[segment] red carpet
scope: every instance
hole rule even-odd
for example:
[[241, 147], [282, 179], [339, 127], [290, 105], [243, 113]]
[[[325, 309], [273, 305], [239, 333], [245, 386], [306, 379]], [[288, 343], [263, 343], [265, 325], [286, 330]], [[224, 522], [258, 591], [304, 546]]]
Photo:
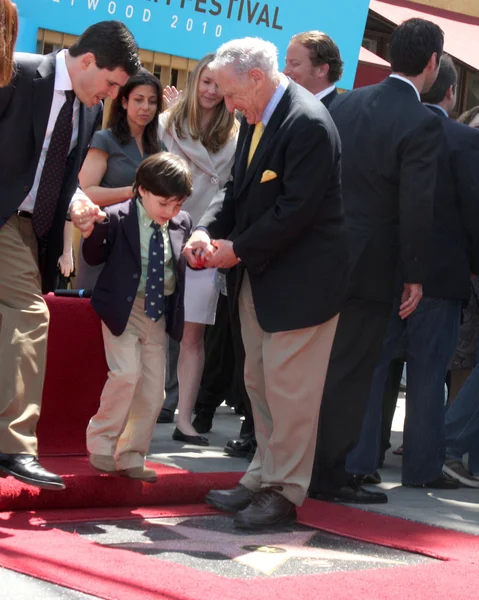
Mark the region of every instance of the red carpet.
[[149, 467], [154, 468], [158, 475], [158, 482], [154, 484], [135, 481], [122, 477], [103, 474], [91, 468], [86, 457], [58, 457], [42, 459], [42, 463], [46, 468], [63, 476], [67, 488], [62, 491], [41, 490], [21, 483], [11, 477], [0, 479], [0, 511], [38, 510], [45, 509], [67, 509], [122, 506], [130, 507], [158, 505], [189, 504], [200, 502], [210, 489], [234, 487], [240, 478], [241, 473], [193, 473], [155, 463], [147, 463]]
[[[412, 566], [275, 578], [258, 578], [251, 580], [228, 579], [125, 550], [99, 546], [77, 535], [39, 526], [43, 523], [52, 526], [66, 515], [48, 511], [31, 514], [0, 514], [0, 565], [106, 599], [127, 600], [140, 599], [149, 600], [238, 600], [244, 598], [259, 600], [273, 597], [277, 600], [318, 597], [322, 600], [420, 600], [425, 599], [448, 600], [452, 597], [464, 600], [476, 600], [479, 571], [479, 545], [476, 537], [349, 508], [308, 500], [300, 513], [301, 522], [320, 529], [382, 544], [424, 553], [441, 558], [441, 562]], [[108, 509], [71, 512], [68, 521], [99, 520], [126, 518], [211, 514], [211, 510], [203, 506], [165, 507], [144, 510]]]
[[85, 433], [90, 418], [95, 414], [99, 404], [100, 395], [106, 380], [107, 368], [101, 331], [100, 321], [87, 299], [55, 297], [51, 294], [45, 297], [50, 311], [50, 321], [46, 375], [43, 396], [41, 417], [37, 429], [40, 455], [57, 455], [86, 454]]

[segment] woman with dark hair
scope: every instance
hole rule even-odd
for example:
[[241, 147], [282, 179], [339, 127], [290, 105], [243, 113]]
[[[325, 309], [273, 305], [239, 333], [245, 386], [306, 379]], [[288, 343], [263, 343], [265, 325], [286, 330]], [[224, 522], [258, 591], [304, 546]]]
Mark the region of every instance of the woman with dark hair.
[[[193, 176], [193, 194], [184, 202], [184, 209], [191, 214], [194, 228], [217, 192], [223, 188], [230, 177], [231, 169], [233, 164], [239, 126], [234, 114], [229, 113], [216, 84], [214, 74], [208, 67], [215, 57], [210, 53], [199, 62], [189, 77], [186, 88], [172, 107], [160, 116], [160, 136], [169, 151], [179, 155], [188, 162]], [[185, 301], [185, 326], [178, 359], [178, 376], [179, 390], [177, 427], [173, 435], [174, 440], [202, 446], [209, 445], [207, 438], [198, 435], [191, 422], [192, 413], [197, 397], [204, 366], [204, 337], [206, 325], [214, 325], [219, 292], [219, 287], [212, 269], [194, 271], [188, 267], [186, 274]], [[170, 368], [174, 368], [170, 347]]]
[[0, 0], [0, 88], [9, 84], [13, 76], [14, 68], [13, 54], [18, 32], [18, 16], [16, 6], [9, 0]]
[[[101, 207], [107, 206], [128, 200], [133, 196], [132, 185], [135, 179], [136, 171], [143, 159], [164, 149], [164, 145], [159, 141], [158, 128], [158, 117], [162, 107], [162, 88], [158, 79], [143, 68], [138, 74], [130, 78], [120, 90], [111, 107], [107, 128], [94, 134], [91, 145], [79, 176], [81, 189], [94, 203]], [[86, 264], [80, 252], [76, 282], [77, 288], [93, 288], [103, 265], [92, 267]]]

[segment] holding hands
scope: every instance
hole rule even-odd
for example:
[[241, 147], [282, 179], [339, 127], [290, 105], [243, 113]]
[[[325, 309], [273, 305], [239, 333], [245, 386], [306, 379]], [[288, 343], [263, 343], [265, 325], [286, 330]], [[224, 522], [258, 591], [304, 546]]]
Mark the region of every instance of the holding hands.
[[96, 222], [101, 222], [108, 216], [98, 206], [85, 196], [85, 197], [74, 200], [71, 206], [70, 214], [72, 223], [81, 231], [83, 237], [86, 238], [90, 236]]
[[185, 246], [183, 252], [188, 262], [192, 268], [214, 267], [227, 268], [233, 267], [240, 262], [236, 256], [233, 249], [233, 242], [226, 240], [212, 240], [206, 231], [199, 229], [194, 232]]

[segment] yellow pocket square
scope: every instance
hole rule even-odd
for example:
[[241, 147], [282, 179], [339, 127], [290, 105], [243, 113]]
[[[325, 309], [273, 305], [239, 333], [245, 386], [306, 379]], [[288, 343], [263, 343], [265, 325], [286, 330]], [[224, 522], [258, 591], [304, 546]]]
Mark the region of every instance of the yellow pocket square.
[[262, 183], [270, 181], [278, 177], [278, 176], [274, 171], [270, 170], [265, 170], [262, 175], [260, 183]]

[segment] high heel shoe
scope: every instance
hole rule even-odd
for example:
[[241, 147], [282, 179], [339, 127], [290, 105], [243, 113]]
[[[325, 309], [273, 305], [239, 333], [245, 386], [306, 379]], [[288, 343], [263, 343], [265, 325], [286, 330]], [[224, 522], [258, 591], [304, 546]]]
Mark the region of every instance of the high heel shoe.
[[202, 446], [209, 446], [209, 440], [205, 437], [197, 435], [188, 435], [184, 434], [176, 427], [172, 435], [173, 440], [182, 442], [193, 445]]

